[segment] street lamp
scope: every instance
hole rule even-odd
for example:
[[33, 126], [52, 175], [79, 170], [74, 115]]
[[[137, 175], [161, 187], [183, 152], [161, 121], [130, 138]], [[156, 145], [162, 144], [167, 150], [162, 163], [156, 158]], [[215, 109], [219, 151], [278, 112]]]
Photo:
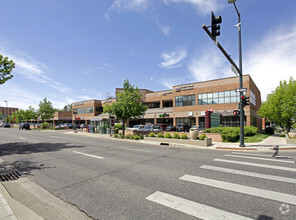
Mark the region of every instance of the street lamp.
[[[238, 17], [238, 24], [234, 26], [237, 27], [238, 27], [238, 31], [239, 51], [239, 65], [240, 73], [239, 75], [240, 89], [244, 88], [243, 87], [243, 83], [242, 64], [242, 53], [241, 34], [241, 18], [235, 3], [237, 1], [235, 0], [228, 0], [228, 3], [233, 4], [237, 13]], [[242, 102], [243, 91], [241, 90], [240, 91], [240, 147], [245, 147], [244, 142], [244, 114]]]
[[76, 116], [77, 112], [75, 111], [73, 111], [74, 119], [74, 133], [77, 133], [76, 126]]

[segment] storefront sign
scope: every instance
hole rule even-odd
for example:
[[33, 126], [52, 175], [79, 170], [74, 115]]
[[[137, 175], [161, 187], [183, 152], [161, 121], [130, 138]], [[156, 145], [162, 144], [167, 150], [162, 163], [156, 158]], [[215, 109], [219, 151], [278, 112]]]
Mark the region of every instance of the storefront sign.
[[102, 102], [104, 104], [108, 103], [112, 103], [114, 101], [112, 100], [106, 100]]
[[223, 116], [233, 116], [233, 111], [235, 110], [214, 110], [213, 113], [217, 113], [222, 115]]
[[166, 113], [162, 114], [159, 115], [160, 118], [169, 117], [170, 115]]
[[188, 112], [188, 117], [193, 117], [193, 112]]
[[84, 105], [84, 102], [79, 102], [77, 103], [72, 104], [75, 106]]
[[175, 91], [178, 92], [189, 90], [193, 90], [194, 89], [194, 85], [183, 85], [185, 86], [177, 87], [176, 87]]
[[172, 92], [165, 92], [161, 94], [164, 96], [165, 96], [169, 94], [172, 94]]

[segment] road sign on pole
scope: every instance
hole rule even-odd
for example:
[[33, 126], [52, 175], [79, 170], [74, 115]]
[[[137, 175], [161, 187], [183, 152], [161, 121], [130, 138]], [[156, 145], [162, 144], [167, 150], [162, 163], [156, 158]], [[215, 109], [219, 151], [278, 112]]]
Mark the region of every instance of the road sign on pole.
[[247, 88], [237, 88], [236, 87], [235, 92], [246, 92], [247, 90]]

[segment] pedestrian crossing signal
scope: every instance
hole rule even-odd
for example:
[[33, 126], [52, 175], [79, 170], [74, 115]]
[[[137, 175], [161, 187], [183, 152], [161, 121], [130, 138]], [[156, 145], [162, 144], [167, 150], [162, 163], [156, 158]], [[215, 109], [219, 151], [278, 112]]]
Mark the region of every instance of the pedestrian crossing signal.
[[240, 111], [238, 110], [234, 110], [233, 113], [234, 116], [236, 116], [240, 115]]

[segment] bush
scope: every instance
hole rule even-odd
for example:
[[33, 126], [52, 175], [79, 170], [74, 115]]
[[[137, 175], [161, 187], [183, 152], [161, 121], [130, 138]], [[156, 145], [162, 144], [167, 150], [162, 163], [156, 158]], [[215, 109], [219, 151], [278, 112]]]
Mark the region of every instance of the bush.
[[162, 133], [158, 133], [157, 137], [160, 138], [164, 138], [164, 135]]
[[115, 133], [113, 136], [115, 138], [119, 137], [117, 136], [119, 135]]
[[283, 134], [280, 134], [280, 137], [285, 137], [287, 135]]
[[225, 128], [226, 127], [218, 126], [220, 127], [215, 127], [206, 129], [205, 128], [204, 133], [221, 133]]
[[124, 139], [126, 137], [122, 134], [120, 134], [120, 138]]
[[50, 124], [49, 126], [49, 123], [45, 122], [41, 124], [42, 129], [47, 128], [49, 128]]
[[181, 137], [181, 139], [188, 139], [187, 135], [186, 134], [182, 134]]
[[222, 141], [225, 142], [235, 142], [239, 140], [240, 134], [240, 128], [238, 127], [230, 127], [223, 129], [223, 131], [221, 133]]
[[140, 140], [141, 139], [139, 135], [134, 135], [133, 138], [135, 140]]
[[204, 134], [202, 134], [201, 136], [200, 134], [199, 140], [203, 140], [208, 137]]
[[154, 132], [150, 132], [148, 136], [149, 137], [155, 137], [155, 133]]
[[244, 128], [244, 132], [245, 136], [251, 136], [255, 135], [258, 131], [257, 127], [251, 126], [245, 126]]
[[128, 134], [124, 137], [127, 139], [133, 139], [133, 135]]
[[267, 127], [265, 131], [266, 133], [270, 134], [274, 134], [274, 129], [271, 127]]
[[167, 133], [163, 136], [166, 138], [172, 138], [172, 137], [170, 133]]
[[140, 134], [140, 139], [144, 139], [144, 135], [142, 134]]
[[178, 133], [174, 133], [173, 138], [176, 139], [180, 139], [180, 135]]
[[120, 123], [116, 123], [118, 124], [115, 124], [115, 133], [118, 133], [119, 130], [122, 130], [122, 125]]

